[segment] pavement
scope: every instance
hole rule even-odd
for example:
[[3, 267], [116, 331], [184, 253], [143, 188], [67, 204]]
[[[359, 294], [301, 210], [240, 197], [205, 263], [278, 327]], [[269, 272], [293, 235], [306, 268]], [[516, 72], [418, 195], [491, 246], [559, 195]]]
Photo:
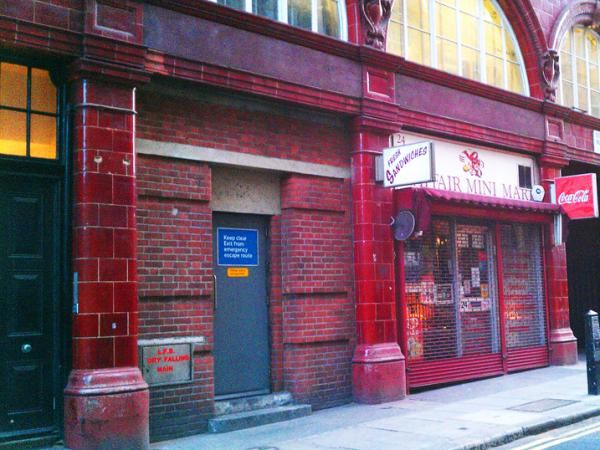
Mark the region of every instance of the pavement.
[[577, 365], [549, 367], [413, 393], [403, 400], [375, 405], [350, 404], [318, 411], [306, 417], [249, 429], [219, 434], [204, 434], [152, 444], [152, 449], [171, 450], [191, 449], [228, 450], [317, 450], [440, 449], [483, 449], [502, 445], [515, 440], [600, 415], [600, 396], [588, 396], [585, 360], [580, 360]]

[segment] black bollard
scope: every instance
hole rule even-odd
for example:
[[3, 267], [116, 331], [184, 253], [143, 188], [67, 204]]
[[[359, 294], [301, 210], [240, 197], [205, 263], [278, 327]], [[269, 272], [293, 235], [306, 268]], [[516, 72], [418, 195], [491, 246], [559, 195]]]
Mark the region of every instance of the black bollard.
[[585, 324], [585, 342], [587, 367], [588, 395], [600, 395], [600, 328], [598, 315], [595, 311], [591, 310], [586, 313]]

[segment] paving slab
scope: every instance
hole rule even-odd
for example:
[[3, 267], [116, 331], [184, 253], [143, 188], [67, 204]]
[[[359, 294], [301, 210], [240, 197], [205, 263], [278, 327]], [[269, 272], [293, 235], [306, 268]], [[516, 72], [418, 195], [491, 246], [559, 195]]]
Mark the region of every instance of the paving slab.
[[193, 449], [228, 450], [306, 450], [310, 449], [339, 450], [415, 449], [450, 450], [482, 449], [504, 444], [516, 439], [600, 415], [600, 396], [588, 396], [585, 361], [580, 361], [577, 365], [565, 367], [551, 367], [413, 393], [403, 400], [377, 405], [365, 405], [351, 404], [315, 412], [310, 416], [285, 422], [217, 435], [204, 434], [152, 444], [154, 449], [175, 450]]

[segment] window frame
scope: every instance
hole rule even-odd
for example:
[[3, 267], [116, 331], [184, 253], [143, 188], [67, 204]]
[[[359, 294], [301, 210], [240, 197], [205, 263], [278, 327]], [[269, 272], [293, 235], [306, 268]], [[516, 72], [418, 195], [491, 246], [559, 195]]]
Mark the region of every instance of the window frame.
[[[338, 10], [339, 36], [332, 36], [318, 32], [318, 0], [306, 0], [310, 1], [311, 9], [311, 28], [310, 30], [292, 25], [288, 23], [288, 0], [276, 0], [277, 4], [277, 21], [287, 24], [287, 25], [313, 32], [325, 36], [344, 41], [348, 41], [348, 24], [345, 0], [337, 0], [339, 5]], [[260, 17], [268, 19], [275, 20], [268, 17], [255, 14], [252, 10], [252, 0], [243, 0], [244, 8], [239, 10]], [[214, 3], [218, 4], [218, 0], [208, 0]], [[222, 6], [228, 7], [225, 5], [219, 5]]]
[[[485, 45], [485, 23], [483, 11], [483, 0], [477, 0], [477, 16], [461, 11], [458, 5], [454, 7], [456, 14], [456, 29], [458, 33], [461, 29], [461, 14], [465, 13], [474, 18], [479, 23], [478, 38], [478, 49], [462, 43], [458, 35], [455, 42], [438, 33], [436, 15], [439, 7], [438, 0], [426, 0], [429, 14], [429, 30], [425, 32], [429, 33], [429, 51], [430, 67], [465, 78], [522, 95], [530, 97], [530, 89], [525, 65], [522, 53], [514, 31], [502, 9], [496, 0], [489, 0], [500, 16], [501, 28], [502, 46], [503, 84], [502, 88], [488, 82], [487, 77], [486, 62], [487, 58], [497, 58], [492, 55], [488, 56]], [[516, 92], [508, 89], [508, 75], [509, 61], [507, 57], [507, 33], [512, 40], [521, 76], [523, 92]], [[457, 67], [457, 72], [449, 72], [439, 68], [437, 43], [438, 39], [444, 42], [450, 42], [456, 45]], [[462, 55], [463, 47], [478, 52], [479, 57], [478, 70], [480, 75], [479, 79], [467, 77], [463, 74]], [[407, 50], [410, 45], [408, 41], [409, 33], [409, 27], [417, 28], [408, 24], [408, 0], [403, 0], [401, 14], [404, 22], [396, 21], [391, 16], [390, 21], [399, 24], [402, 31], [401, 44], [402, 56], [409, 60]]]
[[[600, 94], [600, 84], [597, 89], [593, 89], [590, 70], [590, 65], [589, 44], [587, 43], [586, 34], [591, 33], [599, 44], [598, 57], [596, 64], [600, 73], [600, 34], [581, 24], [574, 24], [562, 37], [558, 46], [559, 58], [564, 53], [563, 46], [568, 35], [570, 38], [570, 47], [568, 50], [571, 69], [571, 78], [568, 82], [572, 84], [571, 91], [573, 101], [573, 105], [567, 105], [564, 101], [564, 92], [563, 83], [565, 82], [564, 73], [561, 69], [561, 77], [557, 91], [557, 99], [559, 104], [570, 108], [574, 108], [587, 114], [594, 117], [600, 117], [600, 104], [597, 105], [599, 115], [593, 115], [592, 98], [592, 90]], [[575, 29], [580, 29], [583, 31], [584, 47], [584, 56], [586, 79], [587, 81], [585, 86], [586, 92], [587, 109], [582, 108], [579, 104], [579, 97], [578, 93], [579, 83], [577, 69], [577, 62], [578, 56], [575, 51]]]
[[[57, 70], [53, 65], [29, 59], [8, 56], [0, 54], [0, 62], [5, 63], [23, 66], [27, 68], [27, 100], [25, 108], [13, 107], [0, 104], [0, 110], [5, 110], [26, 113], [26, 155], [20, 155], [9, 154], [0, 152], [0, 158], [4, 161], [10, 161], [30, 163], [33, 162], [45, 165], [63, 165], [65, 156], [63, 150], [65, 139], [63, 133], [66, 128], [64, 124], [64, 117], [65, 91], [57, 75]], [[45, 158], [30, 155], [31, 149], [31, 128], [32, 114], [55, 118], [55, 151], [56, 153], [54, 158]], [[31, 90], [32, 70], [34, 69], [43, 70], [48, 72], [51, 81], [54, 85], [56, 89], [56, 94], [55, 103], [56, 109], [54, 113], [31, 109]]]

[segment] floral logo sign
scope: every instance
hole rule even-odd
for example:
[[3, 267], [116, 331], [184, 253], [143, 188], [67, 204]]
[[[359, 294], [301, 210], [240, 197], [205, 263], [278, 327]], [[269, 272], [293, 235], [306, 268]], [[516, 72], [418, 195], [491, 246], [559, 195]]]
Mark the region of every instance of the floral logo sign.
[[484, 167], [484, 162], [480, 159], [477, 151], [473, 151], [469, 153], [469, 150], [464, 150], [459, 156], [460, 161], [464, 164], [463, 167], [463, 171], [468, 173], [472, 176], [480, 178], [482, 177], [482, 170]]

